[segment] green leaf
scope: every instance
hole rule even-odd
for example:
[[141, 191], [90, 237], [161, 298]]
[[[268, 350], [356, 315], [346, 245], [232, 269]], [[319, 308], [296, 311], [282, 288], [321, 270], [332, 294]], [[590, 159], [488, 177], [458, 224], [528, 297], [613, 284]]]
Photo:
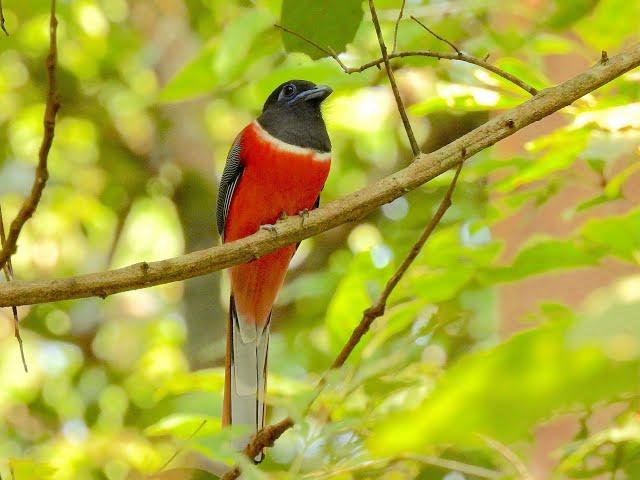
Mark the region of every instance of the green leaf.
[[588, 266], [596, 263], [600, 257], [596, 252], [590, 251], [574, 240], [548, 239], [540, 239], [524, 247], [520, 252], [511, 265], [487, 270], [479, 273], [481, 281], [487, 283], [511, 282], [534, 275], [556, 270]]
[[549, 85], [550, 83], [548, 79], [530, 63], [525, 62], [514, 57], [505, 57], [498, 60], [496, 64], [498, 67], [516, 76], [530, 85], [539, 89], [543, 88]]
[[407, 286], [400, 292], [396, 295], [407, 296], [414, 296], [428, 302], [436, 303], [451, 299], [469, 282], [475, 270], [469, 266], [461, 265], [454, 269], [425, 270], [425, 268], [414, 268], [408, 276], [407, 281]]
[[[363, 18], [362, 2], [358, 0], [326, 0], [321, 2], [314, 0], [283, 0], [280, 23], [285, 27], [308, 38], [324, 48], [332, 49], [337, 53], [343, 52], [347, 44], [352, 41]], [[303, 52], [315, 59], [327, 56], [322, 51], [293, 35], [283, 32], [283, 42], [286, 50], [290, 52]]]
[[565, 54], [571, 52], [575, 47], [574, 43], [563, 37], [556, 35], [542, 33], [531, 39], [530, 45], [537, 53], [544, 55], [554, 55]]
[[606, 196], [611, 199], [616, 199], [622, 197], [622, 188], [628, 179], [633, 175], [640, 170], [640, 161], [636, 161], [625, 168], [619, 173], [612, 178], [608, 180], [604, 190]]
[[381, 271], [373, 266], [369, 252], [362, 252], [354, 257], [338, 286], [327, 308], [325, 323], [329, 333], [332, 351], [336, 351], [344, 345], [354, 327], [358, 324], [362, 316], [362, 312], [371, 304], [372, 298], [370, 288], [375, 287], [378, 283], [373, 279], [381, 277]]
[[581, 19], [575, 26], [576, 30], [585, 41], [597, 51], [610, 48], [619, 49], [624, 40], [630, 37], [638, 37], [638, 18], [640, 18], [640, 2], [624, 0], [600, 0], [591, 14]]
[[503, 180], [497, 183], [494, 188], [499, 192], [510, 192], [517, 188], [548, 177], [552, 173], [567, 169], [573, 164], [586, 147], [589, 136], [589, 130], [583, 129], [565, 129], [557, 131], [550, 135], [536, 140], [527, 144], [527, 149], [533, 152], [546, 149], [545, 154], [531, 162], [529, 166], [525, 167]]
[[581, 233], [582, 237], [597, 246], [602, 248], [608, 253], [619, 257], [633, 263], [638, 263], [640, 256], [640, 207], [623, 215], [599, 219], [592, 219], [586, 222], [582, 228]]
[[589, 209], [603, 204], [613, 200], [613, 199], [605, 195], [597, 195], [584, 201], [577, 205], [573, 211], [570, 210], [569, 213], [570, 216], [578, 212], [584, 211]]
[[554, 29], [564, 29], [571, 25], [592, 11], [599, 0], [573, 0], [571, 1], [559, 0], [555, 2], [556, 7], [554, 12], [546, 22], [548, 26]]
[[204, 369], [192, 372], [188, 372], [177, 374], [172, 376], [157, 390], [155, 399], [159, 400], [168, 395], [178, 395], [197, 391], [214, 392], [220, 392], [224, 384], [224, 371], [221, 367], [217, 369]]
[[[589, 437], [584, 441], [571, 444], [571, 449], [559, 465], [559, 471], [568, 473], [572, 476], [582, 476], [586, 474], [590, 477], [615, 470], [615, 465], [620, 466], [625, 463], [625, 457], [630, 460], [636, 462], [636, 469], [638, 460], [637, 454], [640, 446], [640, 420], [636, 417], [630, 417], [623, 425], [605, 429]], [[603, 448], [603, 446], [624, 445], [624, 455], [617, 459], [616, 448]], [[596, 465], [589, 470], [585, 465]], [[630, 478], [638, 478], [631, 476]]]
[[520, 333], [497, 347], [468, 355], [446, 371], [432, 393], [417, 410], [394, 413], [376, 429], [368, 443], [374, 453], [387, 455], [395, 453], [422, 451], [435, 444], [454, 443], [458, 446], [477, 446], [481, 440], [479, 435], [485, 435], [504, 442], [511, 442], [525, 439], [538, 422], [581, 405], [589, 406], [599, 401], [637, 390], [639, 362], [613, 362], [599, 346], [567, 343], [567, 333], [572, 321], [566, 319]]
[[410, 112], [415, 115], [426, 115], [438, 111], [453, 111], [468, 112], [493, 110], [510, 108], [520, 103], [518, 99], [506, 96], [487, 88], [451, 83], [439, 82], [436, 86], [436, 90], [435, 95], [415, 104], [410, 107]]

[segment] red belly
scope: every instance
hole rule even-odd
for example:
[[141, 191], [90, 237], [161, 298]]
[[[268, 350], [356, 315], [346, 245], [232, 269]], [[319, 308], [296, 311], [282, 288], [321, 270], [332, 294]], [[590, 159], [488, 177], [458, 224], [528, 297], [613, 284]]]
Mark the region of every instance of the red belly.
[[[319, 160], [314, 151], [290, 151], [283, 149], [264, 135], [255, 124], [251, 124], [243, 131], [241, 147], [244, 169], [241, 179], [236, 187], [230, 207], [225, 228], [225, 241], [232, 241], [253, 234], [264, 224], [275, 224], [282, 212], [290, 216], [313, 207], [320, 193], [328, 175], [330, 163], [328, 159]], [[245, 322], [263, 325], [267, 320], [273, 304], [283, 283], [289, 263], [295, 251], [295, 244], [280, 249], [251, 262], [231, 268], [231, 288], [238, 314]]]

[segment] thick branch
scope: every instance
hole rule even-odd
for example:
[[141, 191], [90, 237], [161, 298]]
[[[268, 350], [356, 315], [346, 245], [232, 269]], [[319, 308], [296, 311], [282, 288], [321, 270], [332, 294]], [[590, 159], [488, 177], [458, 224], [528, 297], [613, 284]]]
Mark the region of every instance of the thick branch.
[[373, 0], [369, 0], [369, 5], [372, 19], [378, 40], [381, 53], [385, 68], [401, 119], [407, 135], [414, 157], [419, 156], [420, 150], [416, 140], [401, 96], [396, 82], [394, 73], [390, 63], [386, 45], [382, 33], [381, 28]]
[[46, 60], [48, 87], [45, 112], [43, 121], [44, 127], [44, 133], [39, 152], [39, 161], [36, 169], [35, 176], [30, 195], [25, 200], [20, 210], [10, 226], [5, 245], [0, 253], [0, 268], [2, 268], [13, 253], [15, 253], [17, 241], [23, 226], [36, 210], [48, 178], [47, 162], [50, 149], [54, 138], [56, 114], [59, 108], [56, 91], [57, 42], [56, 38], [57, 30], [56, 7], [56, 0], [52, 0], [50, 16], [50, 42], [49, 53]]
[[23, 305], [94, 296], [106, 296], [114, 293], [157, 285], [199, 276], [252, 260], [281, 247], [292, 244], [342, 224], [360, 219], [378, 207], [395, 199], [425, 183], [456, 165], [465, 157], [470, 156], [511, 135], [522, 128], [559, 110], [632, 69], [640, 65], [640, 44], [638, 44], [560, 85], [542, 91], [533, 98], [495, 118], [453, 142], [430, 154], [422, 154], [409, 166], [358, 191], [311, 212], [302, 225], [300, 217], [291, 217], [277, 224], [277, 233], [262, 231], [240, 240], [178, 257], [157, 262], [141, 263], [115, 270], [63, 279], [14, 282], [0, 286], [0, 306]]
[[[536, 95], [538, 90], [517, 77], [487, 62], [486, 59], [482, 60], [466, 54], [462, 52], [454, 54], [443, 53], [427, 50], [419, 50], [415, 51], [395, 52], [388, 55], [389, 60], [397, 58], [401, 58], [419, 56], [449, 60], [460, 61], [476, 65], [489, 71], [514, 84], [532, 95]], [[350, 67], [344, 64], [335, 52], [323, 47], [300, 34], [278, 24], [274, 26], [285, 32], [293, 35], [307, 42], [335, 60], [343, 71], [348, 74], [359, 73], [373, 67], [378, 66], [384, 63], [384, 59], [381, 58], [368, 62], [357, 67]]]

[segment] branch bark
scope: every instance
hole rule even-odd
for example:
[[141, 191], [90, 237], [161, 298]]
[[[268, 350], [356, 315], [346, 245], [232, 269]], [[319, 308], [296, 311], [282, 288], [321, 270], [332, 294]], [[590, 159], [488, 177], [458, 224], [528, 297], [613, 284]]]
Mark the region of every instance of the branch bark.
[[145, 262], [115, 270], [62, 279], [14, 282], [0, 286], [0, 306], [22, 305], [96, 296], [105, 297], [110, 294], [167, 283], [203, 275], [254, 259], [279, 248], [299, 241], [340, 225], [363, 217], [378, 207], [395, 199], [416, 188], [453, 167], [462, 160], [490, 146], [523, 128], [559, 110], [632, 69], [640, 65], [640, 43], [597, 64], [583, 73], [555, 87], [543, 90], [531, 99], [495, 118], [453, 142], [430, 154], [422, 154], [409, 166], [362, 189], [311, 212], [303, 224], [298, 216], [289, 218], [277, 224], [277, 233], [262, 231], [237, 241], [157, 262]]
[[56, 115], [60, 105], [57, 99], [56, 86], [57, 42], [56, 0], [51, 0], [50, 23], [49, 27], [50, 39], [49, 51], [46, 62], [48, 85], [44, 118], [44, 133], [39, 152], [39, 160], [36, 170], [34, 180], [30, 194], [25, 200], [20, 210], [10, 226], [5, 245], [0, 252], [0, 268], [3, 268], [10, 257], [16, 250], [18, 238], [24, 225], [34, 213], [37, 207], [48, 178], [48, 171], [47, 166], [48, 156], [54, 137]]

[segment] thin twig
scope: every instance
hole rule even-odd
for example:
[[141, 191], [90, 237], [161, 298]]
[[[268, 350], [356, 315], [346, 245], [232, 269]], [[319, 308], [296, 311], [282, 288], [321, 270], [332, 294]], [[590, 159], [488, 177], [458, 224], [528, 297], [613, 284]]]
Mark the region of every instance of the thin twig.
[[34, 213], [37, 207], [48, 178], [47, 162], [50, 149], [54, 138], [56, 114], [59, 108], [56, 91], [57, 40], [56, 0], [51, 0], [50, 25], [50, 40], [49, 53], [46, 60], [46, 65], [48, 81], [48, 87], [44, 117], [44, 133], [39, 152], [39, 161], [36, 169], [35, 176], [30, 195], [25, 200], [20, 210], [10, 226], [7, 241], [0, 254], [0, 268], [4, 266], [7, 261], [15, 251], [18, 238], [25, 223]]
[[[28, 373], [28, 368], [25, 356], [24, 349], [19, 327], [19, 320], [17, 308], [14, 304], [13, 306], [11, 306], [13, 318], [13, 322], [14, 334], [17, 340], [25, 373]], [[7, 282], [12, 282], [14, 275], [10, 257], [3, 268], [5, 277]], [[6, 239], [2, 211], [0, 205], [0, 246], [4, 247], [6, 243]]]
[[3, 0], [0, 0], [0, 27], [4, 33], [8, 36], [9, 36], [9, 34], [5, 26], [5, 20], [3, 12], [2, 1]]
[[[374, 304], [363, 312], [362, 319], [353, 331], [350, 337], [330, 367], [321, 378], [305, 411], [308, 412], [311, 406], [325, 387], [329, 371], [342, 367], [361, 339], [368, 331], [375, 319], [383, 315], [385, 310], [388, 298], [407, 271], [451, 205], [452, 196], [464, 161], [460, 161], [447, 191], [436, 212], [401, 264], [386, 284], [382, 292]], [[243, 452], [251, 459], [266, 447], [271, 446], [284, 432], [293, 427], [294, 420], [288, 417], [277, 423], [266, 427], [255, 436]], [[232, 480], [238, 478], [241, 470], [236, 466], [225, 475], [222, 480]]]
[[333, 49], [326, 48], [320, 45], [316, 42], [288, 28], [278, 24], [274, 24], [274, 27], [279, 29], [296, 37], [308, 43], [335, 60], [345, 73], [352, 73], [351, 68], [346, 66], [340, 59], [339, 57]]
[[183, 451], [186, 446], [205, 425], [207, 423], [207, 419], [204, 419], [199, 425], [189, 436], [176, 450], [170, 458], [158, 469], [157, 473], [160, 473]]
[[394, 95], [398, 110], [410, 144], [414, 158], [420, 154], [420, 149], [415, 138], [410, 122], [407, 115], [405, 107], [396, 82], [394, 73], [390, 63], [386, 45], [383, 37], [379, 21], [373, 0], [369, 0], [369, 5], [373, 23], [375, 28], [383, 60], [392, 91]]
[[133, 201], [131, 198], [118, 214], [118, 216], [114, 234], [106, 259], [106, 265], [109, 266], [112, 264], [115, 253], [120, 242], [121, 237], [124, 231], [125, 224], [130, 212], [133, 205]]
[[393, 44], [392, 53], [396, 53], [397, 41], [397, 37], [399, 28], [399, 24], [402, 19], [406, 2], [406, 0], [402, 0], [402, 2], [397, 19], [395, 24], [394, 31]]
[[420, 25], [422, 27], [432, 35], [439, 40], [449, 45], [460, 57], [463, 53], [459, 50], [457, 46], [450, 41], [442, 37], [430, 29], [423, 23], [411, 14], [410, 18]]
[[[536, 95], [538, 90], [516, 76], [505, 71], [487, 62], [488, 55], [484, 60], [463, 53], [457, 54], [451, 54], [438, 52], [427, 50], [417, 50], [392, 53], [388, 55], [389, 60], [400, 58], [420, 56], [432, 58], [470, 63], [489, 71], [512, 83], [532, 95]], [[376, 59], [356, 67], [350, 67], [345, 65], [335, 53], [300, 34], [280, 25], [274, 26], [303, 40], [317, 48], [328, 56], [334, 59], [346, 74], [360, 73], [370, 68], [378, 66], [384, 62], [383, 58]]]

